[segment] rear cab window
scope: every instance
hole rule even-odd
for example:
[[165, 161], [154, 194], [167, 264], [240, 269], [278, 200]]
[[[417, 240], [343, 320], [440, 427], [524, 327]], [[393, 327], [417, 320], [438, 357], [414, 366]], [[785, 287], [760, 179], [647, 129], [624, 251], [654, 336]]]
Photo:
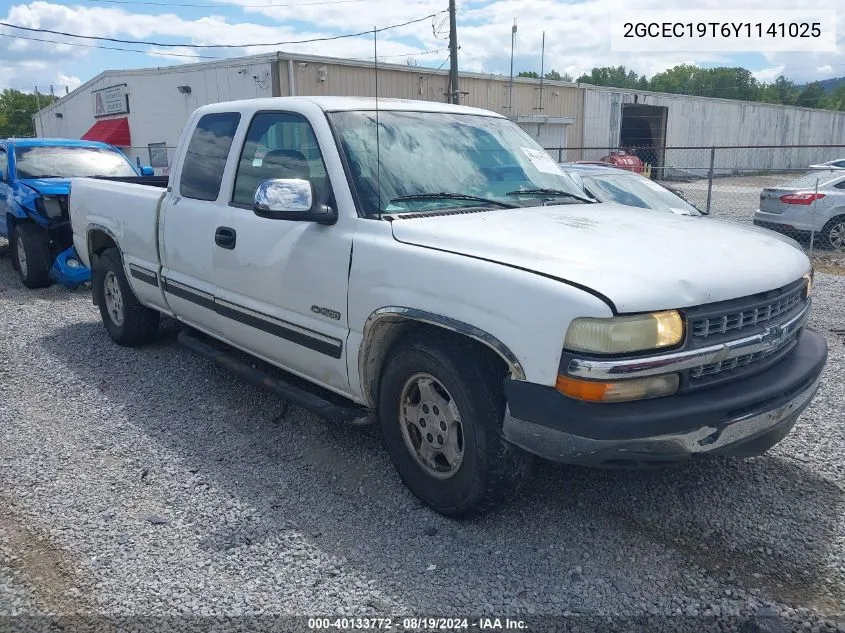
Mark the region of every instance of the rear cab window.
[[240, 119], [240, 113], [213, 113], [202, 116], [193, 132], [183, 162], [179, 185], [180, 195], [187, 198], [209, 201], [217, 200], [221, 187], [223, 175], [229, 153]]

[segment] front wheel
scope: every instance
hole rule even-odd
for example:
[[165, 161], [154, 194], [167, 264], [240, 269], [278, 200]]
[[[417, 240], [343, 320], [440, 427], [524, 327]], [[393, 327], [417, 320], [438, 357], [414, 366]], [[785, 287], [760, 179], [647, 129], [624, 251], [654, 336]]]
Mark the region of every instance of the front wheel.
[[378, 412], [384, 440], [393, 463], [404, 483], [420, 500], [439, 513], [454, 517], [472, 517], [498, 508], [517, 491], [528, 470], [530, 456], [502, 440], [501, 429], [505, 406], [501, 377], [489, 358], [466, 341], [446, 335], [430, 334], [425, 337], [415, 337], [396, 348], [386, 360], [380, 387]]
[[37, 226], [24, 223], [16, 226], [12, 234], [11, 240], [15, 267], [24, 286], [31, 289], [42, 288], [51, 284], [49, 276], [51, 262], [49, 245], [46, 233]]
[[157, 311], [147, 308], [139, 302], [127, 280], [119, 253], [115, 248], [108, 248], [97, 259], [92, 272], [92, 289], [105, 327], [110, 337], [119, 344], [125, 346], [133, 346], [153, 341], [158, 333], [160, 315]]

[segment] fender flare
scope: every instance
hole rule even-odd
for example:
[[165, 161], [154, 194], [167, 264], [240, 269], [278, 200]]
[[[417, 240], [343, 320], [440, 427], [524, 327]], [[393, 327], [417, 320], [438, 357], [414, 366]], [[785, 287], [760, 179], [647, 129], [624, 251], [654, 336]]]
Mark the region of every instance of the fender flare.
[[517, 380], [526, 380], [524, 369], [516, 355], [500, 340], [487, 332], [474, 326], [452, 318], [418, 309], [398, 306], [386, 306], [373, 311], [365, 322], [362, 335], [362, 341], [358, 355], [358, 370], [362, 393], [368, 405], [374, 405], [371, 386], [377, 377], [369, 375], [368, 368], [375, 333], [378, 325], [387, 322], [399, 323], [406, 322], [424, 323], [445, 329], [467, 337], [484, 345], [496, 353], [506, 364], [513, 378]]

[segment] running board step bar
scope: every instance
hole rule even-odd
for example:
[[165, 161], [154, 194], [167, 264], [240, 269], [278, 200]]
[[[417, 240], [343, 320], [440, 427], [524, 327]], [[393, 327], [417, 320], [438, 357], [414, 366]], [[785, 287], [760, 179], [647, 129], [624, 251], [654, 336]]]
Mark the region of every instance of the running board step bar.
[[369, 411], [353, 404], [345, 405], [334, 403], [301, 387], [291, 384], [271, 375], [267, 372], [256, 368], [200, 339], [203, 335], [184, 328], [177, 336], [178, 342], [193, 352], [212, 361], [242, 378], [278, 396], [285, 401], [310, 412], [324, 419], [352, 423], [359, 425], [368, 421]]

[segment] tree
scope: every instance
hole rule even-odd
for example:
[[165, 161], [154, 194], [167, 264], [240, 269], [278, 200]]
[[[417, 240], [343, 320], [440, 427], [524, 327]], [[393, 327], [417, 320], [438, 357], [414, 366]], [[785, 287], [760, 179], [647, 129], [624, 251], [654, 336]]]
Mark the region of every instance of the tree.
[[592, 69], [589, 75], [585, 74], [578, 77], [576, 81], [580, 83], [585, 83], [622, 88], [640, 88], [642, 77], [632, 70], [629, 70], [622, 66], [616, 67], [602, 67]]
[[517, 74], [517, 77], [522, 77], [538, 79], [539, 78], [539, 74], [537, 72], [533, 71], [522, 71]]
[[40, 94], [36, 97], [35, 93], [26, 93], [12, 89], [4, 89], [0, 94], [0, 138], [20, 136], [34, 136], [32, 117], [38, 110], [39, 101], [42, 109], [57, 99], [53, 96]]
[[813, 108], [818, 108], [822, 106], [822, 104], [826, 97], [825, 93], [819, 82], [812, 82], [806, 85], [804, 89], [798, 96], [795, 103], [797, 106]]
[[824, 107], [835, 110], [845, 111], [845, 83], [839, 85], [836, 89], [825, 98]]
[[649, 83], [649, 87], [652, 91], [679, 94], [695, 94], [695, 87], [697, 83], [697, 77], [702, 70], [695, 65], [682, 64], [657, 74], [652, 77]]
[[545, 79], [548, 80], [554, 81], [573, 82], [573, 78], [571, 74], [567, 73], [562, 74], [557, 71], [553, 69], [545, 74]]
[[798, 97], [799, 91], [795, 83], [787, 79], [782, 74], [776, 78], [775, 82], [768, 84], [762, 84], [760, 90], [760, 100], [767, 103], [774, 103], [788, 105], [793, 105]]

